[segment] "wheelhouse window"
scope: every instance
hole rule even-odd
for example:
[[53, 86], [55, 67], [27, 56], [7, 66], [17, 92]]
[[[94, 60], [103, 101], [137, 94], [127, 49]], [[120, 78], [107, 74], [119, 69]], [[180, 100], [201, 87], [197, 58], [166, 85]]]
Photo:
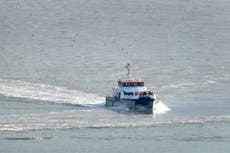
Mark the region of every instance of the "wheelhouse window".
[[125, 82], [119, 81], [118, 84], [120, 87], [133, 87], [140, 86], [144, 86], [144, 82]]

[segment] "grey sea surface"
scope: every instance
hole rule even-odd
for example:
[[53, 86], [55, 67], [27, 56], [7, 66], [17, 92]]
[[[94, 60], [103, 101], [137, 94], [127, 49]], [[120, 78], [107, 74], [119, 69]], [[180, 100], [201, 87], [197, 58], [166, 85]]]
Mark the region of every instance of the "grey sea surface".
[[[148, 153], [152, 152], [165, 153], [225, 153], [230, 151], [230, 54], [230, 0], [190, 0], [146, 0], [142, 1], [130, 0], [36, 0], [0, 0], [0, 153], [94, 153], [125, 153]], [[125, 109], [108, 109], [104, 107], [105, 96], [110, 94], [111, 88], [116, 86], [117, 80], [127, 77], [125, 67], [126, 63], [131, 63], [132, 77], [144, 79], [147, 87], [156, 93], [157, 99], [153, 114], [136, 113]]]

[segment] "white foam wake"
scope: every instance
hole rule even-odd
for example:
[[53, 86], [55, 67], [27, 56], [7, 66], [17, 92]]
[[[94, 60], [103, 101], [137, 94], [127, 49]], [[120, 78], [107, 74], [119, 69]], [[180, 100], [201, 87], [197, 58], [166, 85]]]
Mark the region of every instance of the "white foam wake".
[[157, 101], [154, 103], [153, 112], [156, 116], [157, 115], [164, 114], [171, 110], [171, 109], [162, 102], [161, 101]]
[[0, 94], [10, 97], [26, 98], [29, 99], [43, 101], [48, 101], [56, 103], [65, 103], [74, 104], [85, 105], [102, 103], [105, 99], [94, 94], [90, 94], [75, 90], [70, 90], [66, 88], [62, 87], [57, 87], [46, 84], [42, 84], [27, 82], [23, 81], [15, 80], [0, 79]]

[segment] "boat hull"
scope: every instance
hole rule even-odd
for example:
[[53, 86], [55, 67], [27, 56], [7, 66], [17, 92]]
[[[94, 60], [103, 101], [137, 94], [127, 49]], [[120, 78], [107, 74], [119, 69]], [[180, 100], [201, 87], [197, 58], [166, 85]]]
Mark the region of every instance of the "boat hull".
[[118, 107], [123, 106], [129, 109], [130, 110], [142, 112], [152, 112], [155, 99], [153, 99], [149, 97], [141, 97], [137, 99], [117, 99], [113, 97], [106, 97], [106, 102], [105, 106], [108, 107]]

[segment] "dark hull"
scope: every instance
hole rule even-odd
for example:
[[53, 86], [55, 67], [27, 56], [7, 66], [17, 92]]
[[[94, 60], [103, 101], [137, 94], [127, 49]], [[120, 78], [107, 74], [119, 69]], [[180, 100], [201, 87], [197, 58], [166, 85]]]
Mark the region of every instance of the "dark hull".
[[106, 102], [105, 106], [108, 107], [115, 107], [124, 106], [128, 108], [130, 110], [132, 110], [142, 112], [151, 112], [153, 111], [154, 99], [150, 99], [152, 98], [145, 96], [147, 97], [141, 97], [138, 99], [133, 100], [127, 99], [116, 99], [113, 97], [106, 97]]

